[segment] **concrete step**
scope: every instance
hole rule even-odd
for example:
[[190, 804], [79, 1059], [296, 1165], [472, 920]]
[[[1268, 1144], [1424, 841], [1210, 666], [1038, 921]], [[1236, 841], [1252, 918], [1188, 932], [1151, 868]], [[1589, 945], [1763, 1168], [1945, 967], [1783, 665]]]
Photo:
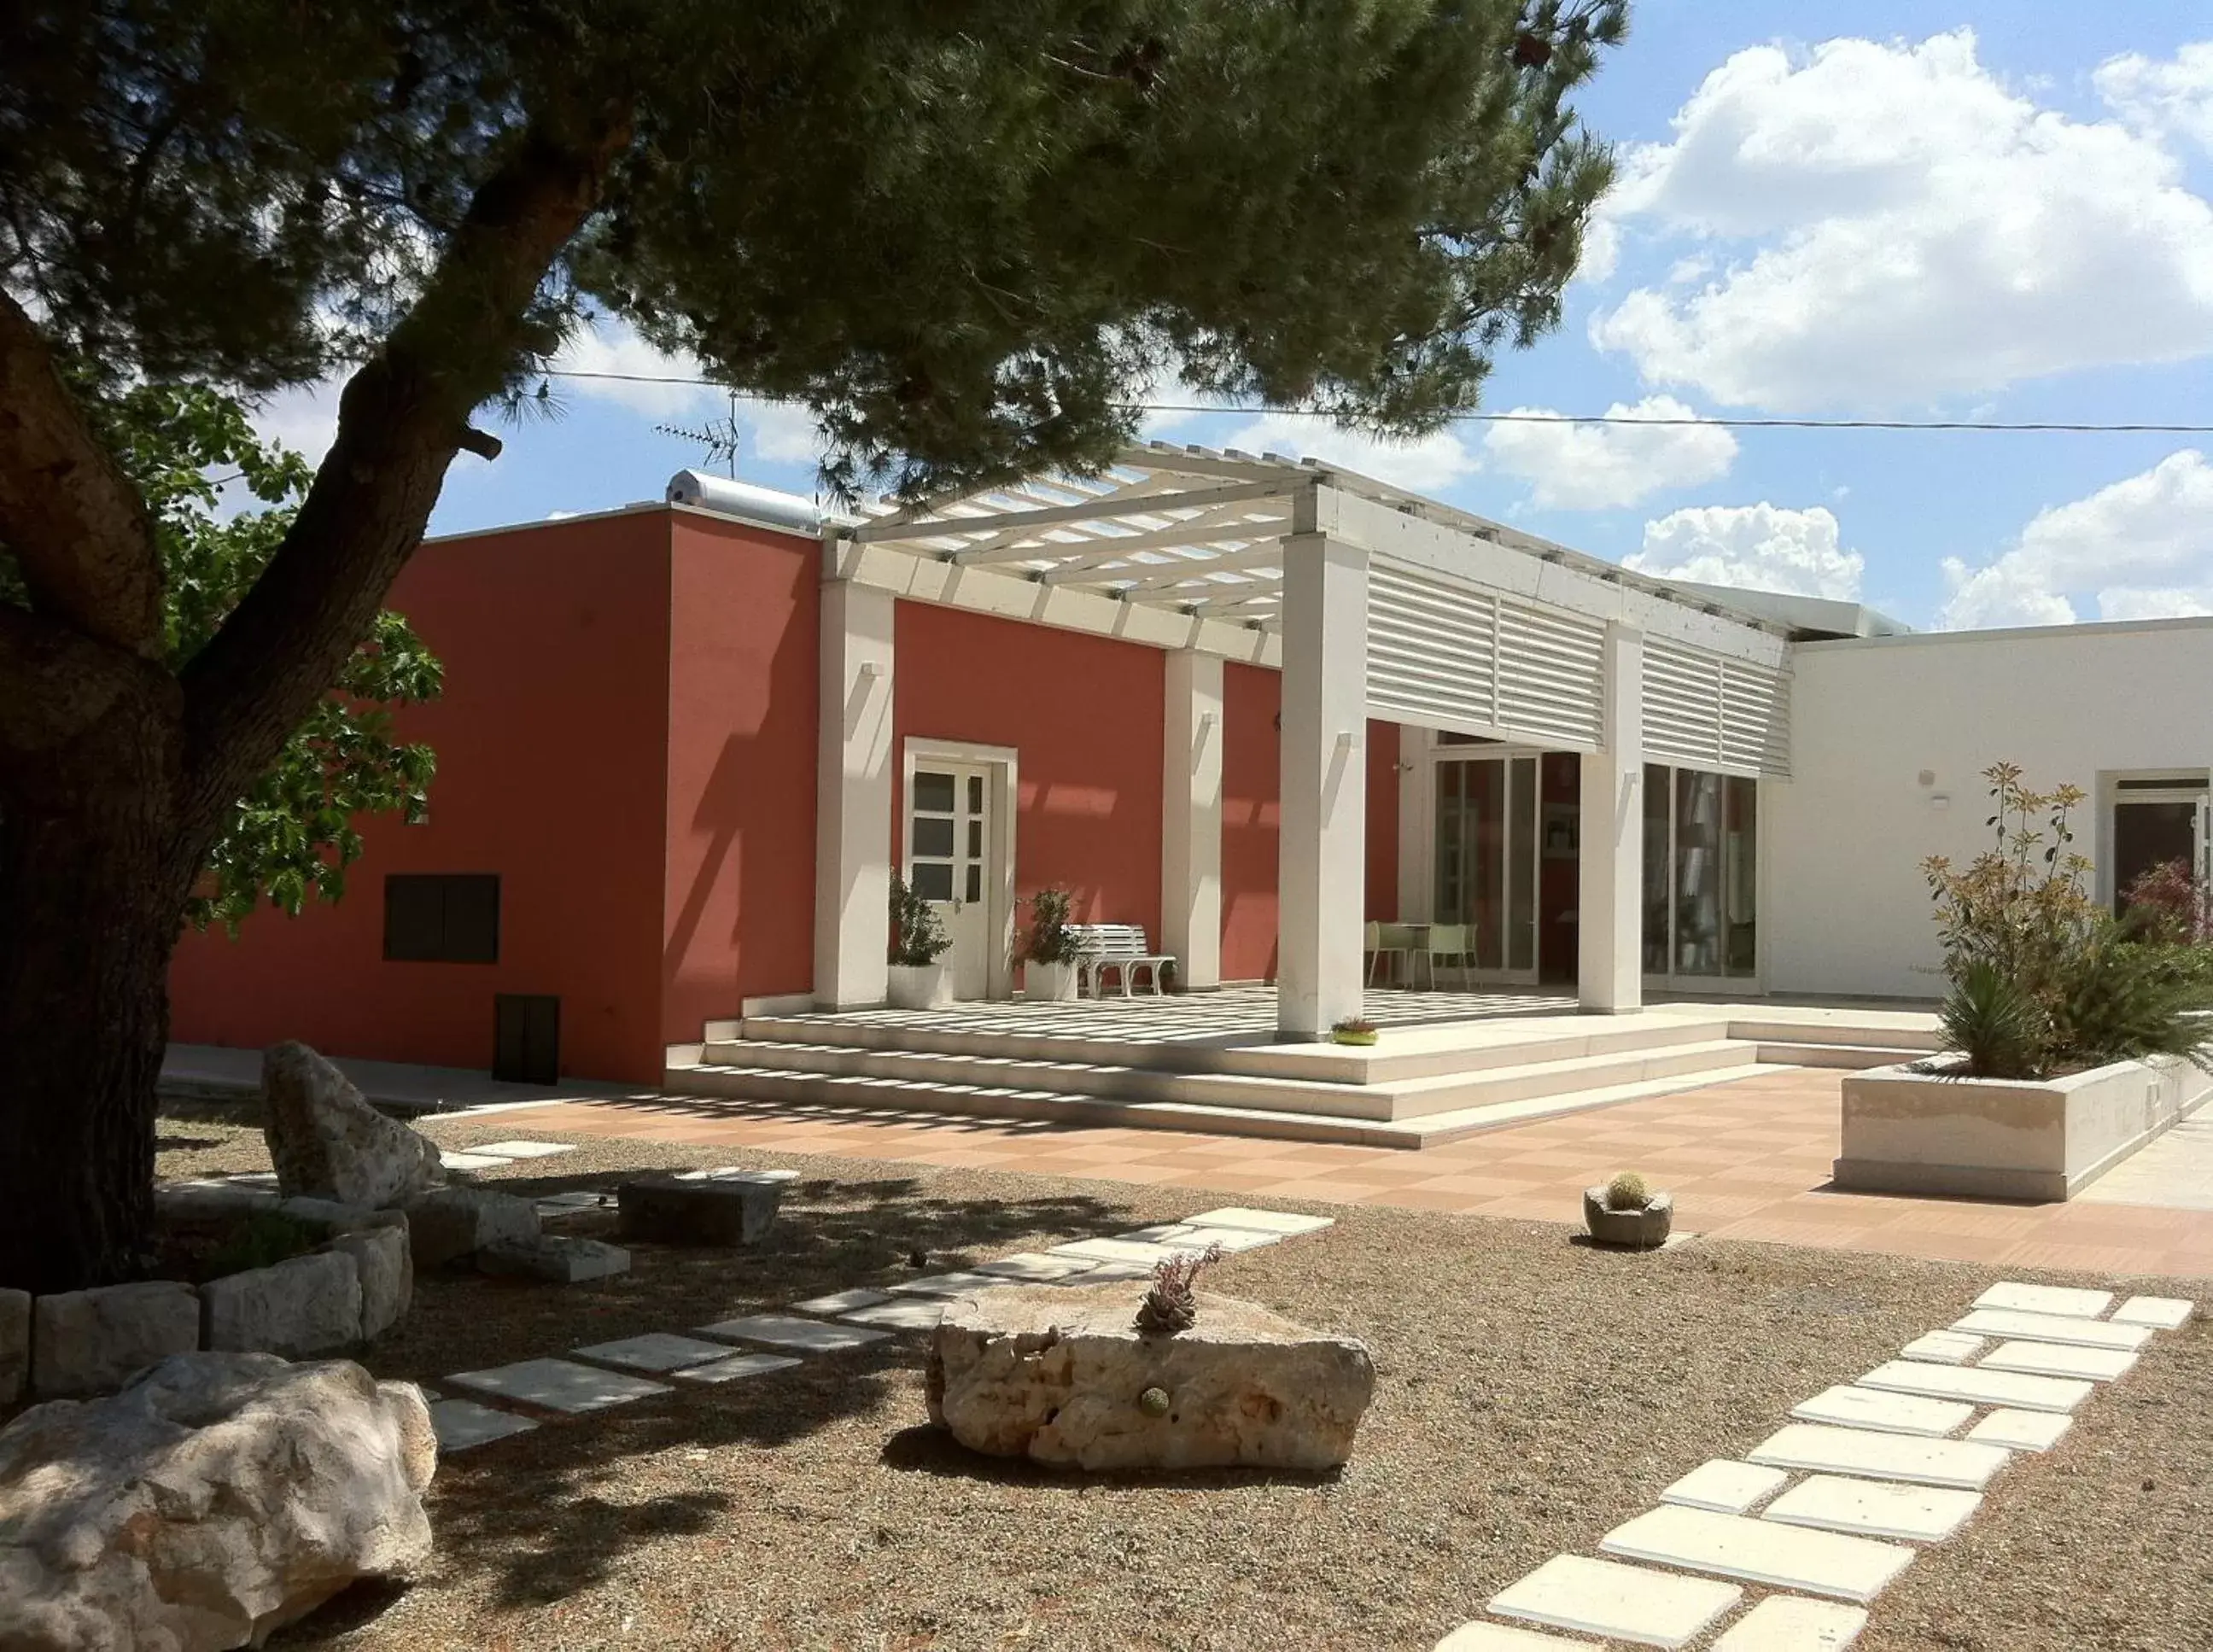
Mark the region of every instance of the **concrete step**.
[[1120, 1033], [985, 1029], [860, 1012], [841, 1015], [749, 1018], [742, 1039], [708, 1038], [699, 1060], [747, 1059], [741, 1052], [765, 1042], [954, 1057], [1009, 1058], [1088, 1066], [1104, 1061], [1120, 1070], [1219, 1075], [1332, 1083], [1376, 1084], [1710, 1042], [1728, 1037], [1722, 1020], [1673, 1015], [1533, 1018], [1524, 1026], [1512, 1021], [1389, 1027], [1379, 1045], [1256, 1044], [1247, 1036], [1226, 1037], [1218, 1042], [1168, 1036], [1148, 1042], [1142, 1021]]
[[1911, 1051], [1917, 1057], [1936, 1052], [1940, 1046], [1933, 1015], [1885, 1011], [1838, 1011], [1820, 1015], [1733, 1015], [1728, 1020], [1728, 1037], [1760, 1044], [1872, 1047], [1889, 1052]]
[[695, 1068], [671, 1067], [668, 1082], [677, 1088], [686, 1070], [742, 1071], [906, 1087], [933, 1094], [944, 1088], [1012, 1090], [1125, 1102], [1252, 1110], [1370, 1122], [1400, 1122], [1439, 1114], [1664, 1079], [1737, 1075], [1757, 1063], [1754, 1046], [1720, 1039], [1496, 1066], [1430, 1077], [1367, 1084], [1162, 1071], [1094, 1062], [1058, 1062], [1005, 1055], [976, 1056], [750, 1039], [711, 1045]]
[[669, 1070], [664, 1088], [699, 1098], [727, 1098], [735, 1107], [750, 1102], [892, 1114], [934, 1113], [1066, 1122], [1071, 1125], [1151, 1128], [1414, 1150], [1539, 1118], [1599, 1108], [1728, 1082], [1758, 1070], [1749, 1060], [1737, 1066], [1477, 1106], [1402, 1120], [1369, 1119], [1240, 1106], [1120, 1100], [1039, 1090], [1021, 1087], [927, 1083], [716, 1064]]
[[1789, 1041], [1763, 1039], [1755, 1045], [1760, 1063], [1839, 1070], [1859, 1070], [1923, 1061], [1934, 1052], [1930, 1048], [1877, 1045], [1874, 1044]]

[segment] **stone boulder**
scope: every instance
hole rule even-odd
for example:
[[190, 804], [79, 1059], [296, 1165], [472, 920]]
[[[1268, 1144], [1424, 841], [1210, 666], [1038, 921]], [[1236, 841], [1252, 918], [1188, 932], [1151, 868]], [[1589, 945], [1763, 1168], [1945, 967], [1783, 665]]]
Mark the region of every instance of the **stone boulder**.
[[328, 1242], [327, 1249], [349, 1254], [355, 1261], [361, 1296], [361, 1337], [365, 1340], [376, 1338], [404, 1316], [412, 1302], [413, 1272], [406, 1228], [403, 1223], [398, 1226], [380, 1226], [338, 1234]]
[[454, 1186], [438, 1188], [409, 1204], [405, 1210], [408, 1239], [416, 1270], [436, 1269], [503, 1243], [535, 1241], [541, 1230], [540, 1217], [533, 1200], [475, 1187]]
[[437, 1146], [406, 1125], [376, 1112], [335, 1066], [304, 1045], [290, 1041], [270, 1047], [263, 1058], [264, 1130], [282, 1192], [288, 1197], [304, 1195], [375, 1210], [400, 1204], [443, 1182]]
[[363, 1294], [356, 1258], [342, 1251], [326, 1250], [210, 1280], [201, 1286], [204, 1347], [214, 1351], [263, 1351], [294, 1357], [332, 1354], [351, 1349], [363, 1339]]
[[728, 1247], [756, 1245], [767, 1236], [777, 1217], [783, 1189], [777, 1182], [658, 1173], [625, 1181], [619, 1186], [619, 1234], [625, 1238], [682, 1245]]
[[37, 1296], [34, 1308], [32, 1390], [44, 1399], [111, 1391], [143, 1369], [172, 1355], [196, 1350], [200, 1347], [202, 1307], [194, 1289], [182, 1283], [146, 1282]]
[[1085, 1287], [1018, 1286], [994, 1289], [951, 1303], [932, 1337], [926, 1387], [931, 1419], [977, 1452], [1090, 1470], [1233, 1466], [1324, 1471], [1344, 1464], [1373, 1392], [1374, 1366], [1363, 1343], [1311, 1330], [1248, 1302], [1200, 1292], [1197, 1324], [1176, 1335], [1140, 1335], [1133, 1322], [1147, 1284], [1136, 1282]]
[[363, 1576], [405, 1575], [429, 1557], [432, 1539], [420, 1497], [436, 1467], [436, 1442], [421, 1392], [409, 1383], [379, 1383], [351, 1362], [295, 1366], [266, 1354], [192, 1354], [162, 1361], [118, 1395], [92, 1402], [57, 1401], [31, 1408], [0, 1432], [0, 1645], [14, 1652], [209, 1652], [253, 1644]]

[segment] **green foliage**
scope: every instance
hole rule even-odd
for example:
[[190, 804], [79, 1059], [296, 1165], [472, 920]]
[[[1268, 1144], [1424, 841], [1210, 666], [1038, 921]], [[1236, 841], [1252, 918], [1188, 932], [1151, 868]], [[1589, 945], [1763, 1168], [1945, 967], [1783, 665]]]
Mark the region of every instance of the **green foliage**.
[[933, 905], [916, 893], [895, 873], [890, 882], [890, 963], [897, 966], [923, 966], [935, 962], [952, 944], [951, 937], [945, 932]]
[[1943, 1046], [1964, 1057], [1964, 1071], [1969, 1076], [2000, 1079], [2027, 1078], [2035, 1076], [2045, 1033], [2045, 1018], [2035, 1002], [1987, 958], [1970, 960], [1950, 988], [1940, 1010], [1940, 1034]]
[[370, 352], [417, 301], [501, 168], [564, 168], [613, 153], [583, 230], [556, 252], [531, 304], [526, 348], [430, 317], [428, 341], [475, 374], [491, 348], [513, 399], [583, 314], [619, 314], [661, 344], [689, 348], [730, 385], [807, 403], [834, 442], [826, 479], [844, 491], [883, 480], [908, 493], [1063, 466], [1095, 471], [1137, 429], [1136, 393], [1178, 377], [1193, 392], [1319, 406], [1356, 424], [1416, 434], [1473, 403], [1495, 351], [1551, 330], [1612, 160], [1570, 101], [1625, 30], [1626, 0], [1350, 0], [1270, 7], [1240, 0], [817, 0], [807, 5], [615, 0], [587, 7], [235, 0], [193, 6], [80, 0], [24, 8], [0, 57], [0, 281], [107, 385], [189, 377], [254, 391], [317, 379]]
[[210, 1279], [275, 1265], [312, 1251], [319, 1241], [314, 1231], [296, 1219], [276, 1210], [256, 1210], [243, 1217], [209, 1253], [204, 1266], [204, 1277]]
[[1632, 1210], [1644, 1209], [1650, 1198], [1645, 1180], [1637, 1172], [1623, 1172], [1613, 1177], [1606, 1186], [1606, 1206], [1609, 1210]]
[[[346, 869], [362, 852], [357, 816], [390, 811], [412, 822], [424, 818], [436, 760], [428, 745], [395, 741], [388, 706], [433, 700], [442, 690], [442, 668], [399, 614], [385, 611], [349, 660], [332, 695], [320, 702], [232, 812], [184, 915], [197, 928], [218, 920], [234, 929], [264, 900], [296, 917], [310, 895], [332, 902], [344, 895]], [[165, 575], [164, 637], [168, 664], [180, 667], [210, 639], [277, 552], [313, 475], [302, 455], [256, 436], [246, 408], [235, 399], [199, 384], [139, 384], [91, 404], [102, 436], [147, 500]], [[0, 546], [0, 600], [27, 601], [12, 560]], [[235, 479], [263, 508], [226, 512], [221, 484]]]
[[1051, 965], [1073, 965], [1080, 954], [1076, 938], [1070, 928], [1074, 900], [1071, 892], [1055, 887], [1046, 887], [1030, 896], [1031, 925], [1021, 954], [1023, 961]]
[[2071, 849], [2070, 816], [2085, 795], [2071, 785], [2041, 794], [2025, 787], [2019, 765], [2002, 762], [1984, 772], [1991, 786], [1993, 845], [1961, 872], [1941, 856], [1924, 862], [1952, 988], [1940, 1017], [1944, 1045], [1962, 1056], [1965, 1074], [1975, 1077], [2045, 1077], [2126, 1059], [2172, 1055], [2213, 1070], [2213, 948], [2192, 925], [2152, 903], [2117, 921], [2092, 901], [2085, 883], [2090, 863]]

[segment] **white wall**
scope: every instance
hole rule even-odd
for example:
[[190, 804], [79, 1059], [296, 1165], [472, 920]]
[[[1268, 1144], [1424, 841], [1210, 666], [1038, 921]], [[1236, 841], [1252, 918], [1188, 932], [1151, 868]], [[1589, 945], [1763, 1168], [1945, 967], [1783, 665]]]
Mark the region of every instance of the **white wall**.
[[1761, 923], [1770, 991], [1936, 997], [1934, 924], [1919, 861], [1938, 852], [1963, 863], [1988, 844], [1985, 768], [2003, 759], [2024, 765], [2026, 783], [2042, 791], [2070, 780], [2094, 796], [2076, 818], [2078, 850], [2101, 862], [2109, 796], [2101, 773], [2213, 767], [2213, 619], [1918, 636], [1806, 644], [1795, 650], [1792, 780], [1762, 786], [1767, 871]]

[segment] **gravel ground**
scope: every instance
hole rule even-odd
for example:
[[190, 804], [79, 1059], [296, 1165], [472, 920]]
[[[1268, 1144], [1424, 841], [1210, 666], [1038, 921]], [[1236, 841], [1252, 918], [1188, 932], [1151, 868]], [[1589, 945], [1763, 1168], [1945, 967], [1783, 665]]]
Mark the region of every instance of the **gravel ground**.
[[[1748, 1448], [1784, 1421], [1790, 1405], [1954, 1318], [1996, 1275], [1977, 1267], [1758, 1245], [1700, 1242], [1657, 1255], [1619, 1256], [1569, 1244], [1563, 1228], [1392, 1210], [1308, 1206], [1340, 1218], [1330, 1231], [1226, 1260], [1210, 1286], [1369, 1342], [1378, 1390], [1350, 1466], [1336, 1478], [1222, 1473], [1087, 1480], [971, 1458], [924, 1426], [918, 1338], [553, 1426], [451, 1460], [430, 1497], [439, 1557], [415, 1587], [357, 1589], [271, 1644], [365, 1651], [618, 1646], [848, 1649], [1424, 1649], [1552, 1553], [1583, 1551], [1698, 1462]], [[1866, 1652], [2172, 1652], [2213, 1647], [2213, 1339], [2202, 1320], [2156, 1342], [2134, 1374], [2092, 1400], [2058, 1451], [2015, 1464], [1965, 1535], [1927, 1553], [1876, 1605]], [[419, 1281], [415, 1313], [367, 1361], [381, 1375], [420, 1379], [649, 1329], [679, 1329], [832, 1289], [897, 1278], [918, 1246], [935, 1268], [1186, 1214], [1216, 1202], [1202, 1192], [758, 1154], [800, 1171], [773, 1251], [759, 1255], [638, 1247], [627, 1279], [565, 1289], [448, 1276]], [[588, 1185], [635, 1168], [728, 1162], [712, 1150], [578, 1137], [578, 1151], [489, 1176], [531, 1189]], [[165, 1176], [264, 1167], [259, 1135], [206, 1108], [163, 1123]], [[497, 1116], [427, 1126], [454, 1147], [514, 1135]], [[2131, 1289], [2197, 1295], [2203, 1283], [2137, 1281]]]

